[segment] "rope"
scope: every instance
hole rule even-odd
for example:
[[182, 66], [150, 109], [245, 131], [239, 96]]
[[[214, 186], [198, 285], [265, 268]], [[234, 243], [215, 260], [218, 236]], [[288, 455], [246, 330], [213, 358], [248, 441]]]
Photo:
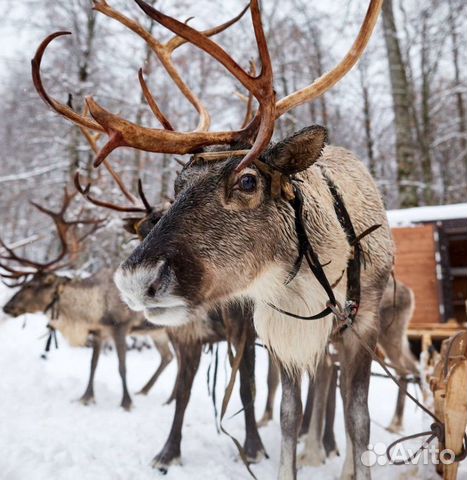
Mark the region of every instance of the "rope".
[[[399, 439], [392, 443], [387, 447], [386, 454], [387, 458], [392, 464], [400, 466], [412, 461], [421, 451], [425, 450], [436, 437], [442, 446], [445, 439], [445, 427], [443, 422], [408, 391], [395, 377], [389, 370], [385, 364], [363, 340], [355, 329], [348, 328], [353, 333], [363, 347], [370, 355], [373, 360], [379, 363], [385, 372], [405, 395], [428, 415], [435, 420], [430, 426], [430, 430], [423, 432], [406, 436]], [[419, 448], [416, 452], [406, 459], [400, 460], [392, 460], [391, 451], [394, 446], [407, 440], [421, 437], [429, 435], [429, 437]], [[459, 462], [463, 460], [467, 457], [467, 435], [464, 433], [462, 449], [460, 453], [455, 456], [453, 462]]]
[[238, 343], [237, 348], [236, 355], [233, 354], [231, 343], [228, 339], [227, 343], [229, 360], [231, 365], [231, 375], [224, 393], [221, 410], [219, 426], [220, 430], [232, 440], [237, 449], [241, 459], [247, 470], [253, 479], [257, 480], [257, 478], [252, 471], [244, 449], [238, 440], [224, 428], [223, 421], [233, 390], [237, 373], [239, 370], [246, 346], [247, 336], [247, 328], [243, 328], [241, 334], [240, 342]]

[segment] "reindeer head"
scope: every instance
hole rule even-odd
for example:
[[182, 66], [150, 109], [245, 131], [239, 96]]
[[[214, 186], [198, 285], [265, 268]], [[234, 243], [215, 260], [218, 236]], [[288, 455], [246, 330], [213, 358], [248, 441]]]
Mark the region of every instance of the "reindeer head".
[[13, 317], [28, 313], [44, 312], [48, 306], [52, 304], [57, 287], [61, 279], [56, 273], [38, 270], [7, 303], [3, 308], [3, 312]]
[[[74, 196], [65, 189], [62, 206], [59, 211], [55, 212], [35, 203], [31, 202], [38, 210], [52, 218], [60, 241], [61, 251], [55, 258], [43, 263], [32, 261], [27, 258], [18, 256], [13, 249], [0, 240], [0, 244], [7, 253], [0, 255], [0, 267], [3, 271], [0, 275], [4, 280], [17, 281], [16, 285], [8, 286], [21, 286], [20, 290], [15, 294], [3, 308], [4, 312], [15, 317], [25, 313], [43, 312], [51, 305], [58, 287], [65, 279], [54, 273], [66, 266], [70, 266], [80, 251], [84, 239], [94, 232], [102, 225], [102, 220], [92, 219], [65, 220], [65, 214]], [[79, 235], [77, 229], [78, 225], [86, 225], [90, 227], [84, 234]]]
[[[109, 140], [97, 154], [95, 165], [102, 163], [110, 152], [120, 146], [128, 146], [146, 151], [178, 154], [195, 153], [176, 180], [175, 189], [176, 198], [172, 206], [147, 235], [142, 243], [116, 273], [115, 280], [128, 304], [136, 310], [144, 310], [149, 319], [167, 310], [174, 312], [174, 323], [181, 322], [187, 311], [192, 311], [200, 305], [248, 293], [273, 269], [280, 271], [271, 277], [283, 282], [292, 268], [297, 254], [297, 241], [291, 202], [294, 197], [293, 176], [297, 174], [307, 175], [306, 170], [320, 157], [326, 138], [325, 128], [317, 126], [307, 128], [270, 147], [276, 119], [298, 106], [317, 98], [336, 83], [351, 69], [365, 49], [377, 20], [382, 0], [372, 0], [357, 38], [349, 52], [337, 66], [308, 86], [278, 101], [275, 97], [272, 67], [262, 24], [258, 0], [251, 0], [250, 10], [262, 68], [258, 75], [244, 70], [217, 44], [204, 34], [164, 14], [140, 0], [135, 0], [145, 13], [177, 35], [164, 46], [138, 24], [111, 9], [104, 0], [96, 2], [97, 10], [127, 26], [149, 44], [182, 92], [200, 113], [200, 125], [192, 132], [177, 132], [156, 104], [140, 72], [140, 81], [145, 97], [164, 129], [150, 129], [136, 125], [109, 112], [91, 98], [86, 99], [91, 117], [79, 114], [49, 96], [44, 89], [40, 76], [40, 64], [45, 48], [60, 32], [46, 38], [39, 48], [33, 62], [33, 76], [36, 88], [45, 102], [59, 113], [83, 127], [108, 134]], [[257, 113], [240, 130], [227, 132], [210, 132], [207, 112], [180, 77], [169, 57], [174, 49], [187, 40], [210, 55], [227, 69], [258, 102]]]

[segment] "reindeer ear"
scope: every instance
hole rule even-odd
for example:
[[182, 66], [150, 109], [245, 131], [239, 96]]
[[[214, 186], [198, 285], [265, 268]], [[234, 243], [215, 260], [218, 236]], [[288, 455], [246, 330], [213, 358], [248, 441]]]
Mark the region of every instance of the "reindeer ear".
[[282, 173], [287, 174], [294, 174], [305, 170], [318, 160], [321, 154], [327, 139], [327, 129], [318, 125], [314, 125], [303, 129], [282, 141], [274, 145], [266, 151], [262, 158], [263, 161]]

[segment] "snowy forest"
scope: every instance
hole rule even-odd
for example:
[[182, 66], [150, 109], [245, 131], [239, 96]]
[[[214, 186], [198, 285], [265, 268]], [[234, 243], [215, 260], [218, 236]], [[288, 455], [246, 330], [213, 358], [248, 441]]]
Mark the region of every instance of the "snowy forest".
[[[35, 250], [37, 255], [42, 256], [54, 241], [47, 224], [27, 201], [32, 200], [51, 205], [57, 202], [65, 185], [72, 187], [73, 176], [78, 169], [83, 178], [95, 181], [94, 191], [106, 199], [123, 200], [109, 174], [92, 169], [93, 147], [79, 129], [58, 116], [44, 105], [31, 85], [30, 61], [39, 43], [48, 33], [68, 29], [73, 35], [58, 39], [47, 51], [43, 63], [46, 88], [59, 99], [70, 102], [75, 110], [82, 111], [85, 95], [92, 95], [110, 110], [144, 126], [158, 126], [141, 92], [137, 72], [141, 66], [148, 83], [163, 110], [177, 129], [190, 130], [197, 124], [197, 111], [178, 90], [147, 45], [136, 35], [111, 18], [93, 9], [93, 1], [73, 0], [65, 2], [28, 0], [20, 3], [3, 0], [2, 31], [8, 32], [7, 50], [2, 55], [0, 144], [2, 158], [0, 169], [3, 238], [7, 243], [40, 238], [47, 247]], [[463, 0], [398, 1], [386, 0], [376, 31], [362, 60], [340, 83], [316, 102], [300, 108], [279, 120], [275, 136], [279, 139], [307, 125], [316, 123], [327, 126], [331, 143], [349, 148], [364, 160], [378, 183], [388, 208], [456, 203], [467, 200], [467, 173], [466, 64], [467, 58], [465, 20], [467, 5]], [[310, 82], [337, 64], [353, 40], [366, 7], [364, 1], [312, 2], [301, 0], [263, 1], [263, 20], [274, 65], [277, 93], [280, 98]], [[191, 46], [185, 45], [174, 52], [173, 59], [183, 78], [207, 107], [212, 117], [212, 130], [239, 127], [245, 114], [247, 97], [241, 86], [207, 55]], [[154, 204], [172, 197], [172, 184], [178, 165], [171, 156], [145, 153], [128, 149], [119, 149], [110, 156], [112, 163], [132, 192], [136, 192], [137, 180], [141, 178], [147, 196]], [[159, 8], [182, 20], [193, 17], [189, 24], [200, 29], [210, 28], [238, 14], [245, 5], [238, 1], [194, 2], [173, 0], [157, 2]], [[250, 18], [246, 15], [235, 25], [217, 36], [216, 40], [244, 66], [257, 59]], [[112, 0], [109, 5], [141, 23], [162, 45], [170, 39], [168, 32], [153, 23], [130, 1]], [[94, 243], [103, 259], [119, 248], [122, 240], [119, 227], [113, 235], [106, 229], [101, 242]], [[21, 49], [14, 44], [16, 35], [21, 41]], [[83, 201], [75, 209], [90, 208]]]

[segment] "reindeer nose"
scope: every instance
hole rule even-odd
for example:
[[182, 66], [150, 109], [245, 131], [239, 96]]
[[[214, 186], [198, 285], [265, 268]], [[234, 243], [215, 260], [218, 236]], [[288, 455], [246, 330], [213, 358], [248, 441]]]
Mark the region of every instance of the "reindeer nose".
[[115, 273], [114, 280], [122, 295], [122, 297], [131, 309], [139, 311], [143, 310], [162, 297], [170, 288], [174, 275], [169, 262], [165, 259], [159, 259], [155, 264], [138, 266], [128, 262], [124, 262]]
[[3, 308], [3, 312], [8, 315], [12, 316], [16, 316], [16, 310], [14, 306], [7, 303]]

